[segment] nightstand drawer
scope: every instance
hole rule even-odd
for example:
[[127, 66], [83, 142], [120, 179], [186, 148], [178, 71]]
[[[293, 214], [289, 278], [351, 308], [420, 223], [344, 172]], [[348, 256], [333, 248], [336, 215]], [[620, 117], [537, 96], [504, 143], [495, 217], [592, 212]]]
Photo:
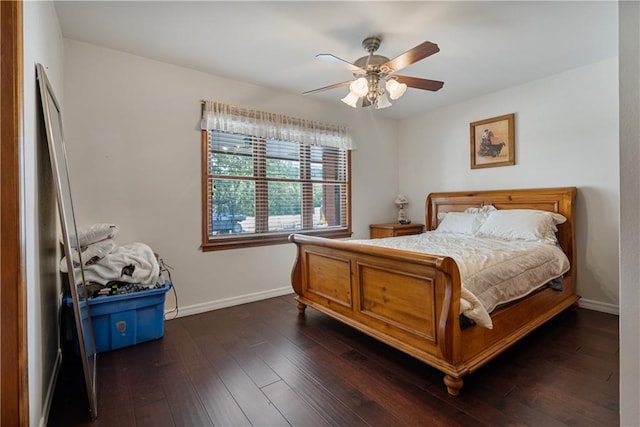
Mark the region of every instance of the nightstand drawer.
[[401, 236], [406, 235], [419, 234], [423, 232], [424, 228], [424, 224], [411, 224], [390, 223], [386, 224], [370, 224], [370, 238], [379, 238]]

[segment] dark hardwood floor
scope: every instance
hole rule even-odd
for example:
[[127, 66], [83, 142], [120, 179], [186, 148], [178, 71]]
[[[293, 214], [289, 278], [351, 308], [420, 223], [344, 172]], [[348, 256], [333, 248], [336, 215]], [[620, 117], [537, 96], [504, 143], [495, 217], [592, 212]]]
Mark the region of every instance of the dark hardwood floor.
[[98, 355], [98, 420], [90, 424], [79, 362], [72, 357], [65, 357], [49, 418], [49, 426], [93, 425], [98, 426], [287, 426], [360, 426], [482, 426], [522, 425], [537, 426], [615, 426], [619, 424], [619, 345], [617, 316], [579, 309], [564, 312], [478, 371], [464, 378], [465, 384], [459, 397], [448, 396], [439, 371], [308, 308], [304, 318], [299, 317], [291, 295], [258, 302], [167, 321], [163, 339]]

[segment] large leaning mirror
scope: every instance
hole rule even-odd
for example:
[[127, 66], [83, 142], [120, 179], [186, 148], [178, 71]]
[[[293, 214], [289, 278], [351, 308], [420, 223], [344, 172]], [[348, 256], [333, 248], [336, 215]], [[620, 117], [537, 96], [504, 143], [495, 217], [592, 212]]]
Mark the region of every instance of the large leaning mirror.
[[[77, 333], [79, 352], [82, 363], [89, 403], [90, 418], [95, 419], [97, 415], [96, 382], [96, 354], [91, 319], [85, 286], [84, 273], [71, 194], [71, 190], [67, 160], [62, 128], [62, 120], [60, 108], [42, 65], [36, 65], [45, 126], [53, 175], [53, 180], [56, 190], [65, 256], [67, 264], [68, 278]], [[75, 257], [79, 261], [76, 265], [72, 252], [76, 252]]]

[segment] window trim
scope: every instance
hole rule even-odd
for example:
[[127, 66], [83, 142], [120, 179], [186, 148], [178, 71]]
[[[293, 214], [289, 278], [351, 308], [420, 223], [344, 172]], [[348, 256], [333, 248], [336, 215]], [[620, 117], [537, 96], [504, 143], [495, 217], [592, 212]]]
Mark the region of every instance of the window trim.
[[347, 227], [333, 227], [325, 229], [305, 230], [301, 230], [294, 233], [282, 232], [284, 233], [265, 233], [264, 235], [256, 234], [242, 235], [219, 237], [214, 240], [210, 240], [208, 234], [208, 222], [207, 218], [208, 208], [208, 142], [208, 130], [201, 130], [202, 191], [201, 215], [202, 225], [202, 251], [205, 252], [230, 249], [271, 245], [288, 243], [288, 238], [290, 234], [303, 234], [331, 238], [347, 238], [352, 236], [351, 179], [351, 150], [346, 150], [347, 162]]

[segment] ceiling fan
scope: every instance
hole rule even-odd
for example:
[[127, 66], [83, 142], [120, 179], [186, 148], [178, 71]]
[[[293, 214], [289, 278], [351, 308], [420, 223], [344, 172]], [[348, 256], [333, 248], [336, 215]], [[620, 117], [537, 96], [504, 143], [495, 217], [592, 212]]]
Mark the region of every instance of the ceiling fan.
[[303, 94], [318, 92], [349, 85], [350, 93], [341, 100], [355, 109], [362, 97], [361, 107], [367, 107], [373, 105], [378, 109], [385, 108], [391, 106], [389, 99], [395, 100], [404, 94], [407, 87], [433, 91], [443, 88], [444, 82], [439, 81], [399, 75], [394, 74], [414, 63], [434, 54], [440, 50], [437, 44], [426, 41], [415, 47], [390, 60], [385, 56], [373, 54], [380, 48], [381, 38], [376, 36], [363, 39], [362, 46], [369, 53], [352, 63], [330, 54], [319, 54], [315, 56], [326, 62], [341, 65], [351, 72], [356, 79], [342, 82], [305, 92]]

